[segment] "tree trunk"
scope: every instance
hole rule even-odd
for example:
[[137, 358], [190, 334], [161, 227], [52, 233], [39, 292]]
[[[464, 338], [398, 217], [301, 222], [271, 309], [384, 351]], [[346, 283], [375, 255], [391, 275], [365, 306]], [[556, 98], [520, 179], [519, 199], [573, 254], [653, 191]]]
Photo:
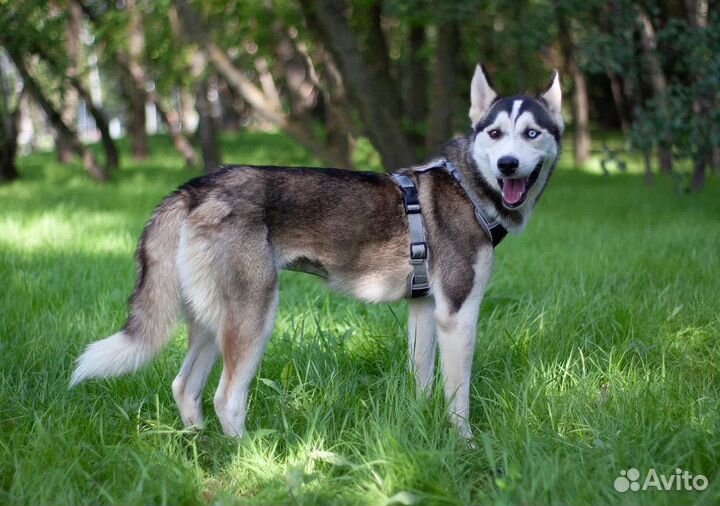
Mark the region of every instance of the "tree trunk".
[[199, 116], [198, 129], [198, 135], [201, 147], [204, 167], [204, 172], [209, 173], [215, 171], [221, 163], [221, 155], [220, 146], [218, 140], [218, 127], [216, 119], [213, 117], [211, 104], [208, 98], [208, 80], [200, 80], [196, 88], [196, 108]]
[[146, 93], [140, 92], [133, 84], [127, 88], [128, 94], [128, 119], [127, 124], [128, 132], [131, 142], [131, 151], [133, 159], [138, 160], [143, 160], [147, 158], [149, 153], [148, 135], [146, 129]]
[[69, 80], [72, 85], [87, 106], [89, 111], [93, 117], [98, 128], [101, 134], [101, 141], [106, 157], [106, 165], [108, 169], [114, 169], [119, 167], [119, 154], [115, 143], [110, 134], [108, 121], [104, 112], [99, 107], [95, 105], [89, 92], [84, 87], [77, 77], [72, 76]]
[[226, 131], [236, 131], [240, 129], [243, 122], [243, 118], [236, 106], [236, 98], [231, 89], [224, 80], [219, 79], [218, 88], [219, 97], [221, 108], [222, 129]]
[[356, 35], [351, 28], [345, 15], [346, 7], [344, 0], [301, 0], [300, 3], [309, 28], [314, 31], [327, 49], [331, 52], [345, 83], [354, 99], [367, 136], [378, 151], [386, 170], [392, 170], [412, 164], [415, 160], [412, 148], [401, 127], [401, 122], [395, 113], [397, 104], [388, 103], [386, 94], [381, 91], [385, 85], [376, 80], [373, 73], [366, 64], [359, 49]]
[[[141, 63], [145, 46], [145, 40], [142, 19], [142, 14], [136, 0], [126, 0], [125, 5], [131, 16], [129, 30], [128, 53], [115, 53], [115, 60], [121, 67], [125, 76], [121, 81], [121, 86], [128, 103], [128, 131], [131, 141], [131, 151], [134, 159], [146, 159], [149, 153], [148, 140], [146, 128], [146, 112], [145, 108], [148, 98], [146, 87], [146, 77]], [[70, 4], [79, 7], [92, 23], [98, 24], [98, 18], [93, 10], [80, 0], [72, 0]]]
[[[171, 119], [159, 96], [155, 90], [144, 92], [146, 99], [153, 103], [163, 122], [167, 127], [175, 148], [183, 158], [188, 167], [192, 167], [196, 166], [197, 162], [196, 156], [190, 143], [180, 130], [179, 125]], [[142, 85], [144, 90], [146, 72], [140, 63], [129, 59], [128, 56], [122, 53], [117, 53], [116, 58], [117, 62], [133, 82], [136, 89]], [[144, 125], [143, 132], [145, 132]]]
[[326, 83], [326, 95], [329, 108], [327, 124], [330, 146], [336, 145], [341, 157], [346, 157], [352, 165], [351, 154], [354, 148], [355, 138], [359, 137], [358, 128], [354, 120], [353, 111], [341, 75], [329, 52], [323, 51], [324, 67], [325, 71], [323, 75]]
[[[105, 114], [92, 98], [92, 93], [86, 89], [76, 72], [68, 72], [67, 76], [67, 82], [78, 97], [84, 101], [90, 113], [94, 119], [97, 127], [101, 134], [101, 141], [106, 157], [106, 168], [109, 170], [119, 167], [119, 154], [115, 143], [110, 134], [108, 121]], [[59, 73], [62, 67], [52, 58], [51, 53], [41, 46], [36, 46], [31, 49], [38, 57], [46, 62], [52, 70]], [[77, 9], [81, 16], [82, 12], [76, 3], [69, 4]], [[64, 142], [71, 148], [70, 144], [66, 139]]]
[[590, 152], [589, 113], [588, 97], [586, 79], [576, 60], [577, 50], [575, 42], [572, 37], [571, 28], [560, 4], [555, 5], [559, 40], [565, 65], [573, 81], [573, 108], [572, 106], [574, 133], [574, 160], [576, 165], [581, 166], [587, 163]]
[[191, 168], [197, 166], [197, 157], [191, 143], [181, 131], [179, 122], [172, 121], [172, 120], [165, 107], [161, 102], [159, 96], [154, 91], [148, 94], [150, 99], [154, 104], [157, 111], [167, 128], [175, 149], [182, 157], [187, 167]]
[[642, 151], [644, 164], [644, 176], [645, 182], [647, 186], [652, 186], [654, 178], [652, 167], [651, 158], [651, 151], [647, 149]]
[[[66, 53], [68, 65], [65, 70], [66, 74], [69, 78], [77, 78], [79, 70], [80, 35], [82, 19], [82, 13], [80, 8], [75, 4], [69, 4], [67, 8], [66, 41]], [[78, 100], [78, 95], [76, 89], [72, 88], [66, 88], [63, 93], [60, 114], [62, 119], [65, 124], [74, 127], [77, 118]], [[55, 140], [57, 158], [59, 162], [65, 164], [71, 162], [73, 149], [70, 147], [71, 141], [62, 134], [58, 133]]]
[[[697, 141], [697, 153], [695, 154], [693, 179], [691, 185], [692, 191], [699, 191], [705, 186], [707, 165], [713, 163], [714, 150], [717, 148], [705, 140], [705, 135], [699, 134]], [[686, 0], [686, 6], [688, 13], [688, 19], [690, 26], [697, 30], [702, 30], [707, 28], [708, 16], [708, 4], [707, 0]], [[701, 93], [695, 99], [693, 103], [693, 111], [700, 117], [707, 117], [711, 112], [712, 105], [717, 103], [716, 94]], [[695, 81], [701, 81], [706, 71], [705, 69], [698, 69], [694, 76]]]
[[309, 56], [302, 54], [295, 43], [287, 32], [285, 27], [278, 21], [273, 24], [273, 32], [277, 41], [275, 49], [275, 63], [285, 81], [288, 91], [291, 115], [297, 117], [308, 117], [312, 115], [319, 102], [320, 86], [316, 75], [314, 75], [315, 69], [309, 64]]
[[573, 78], [574, 82], [573, 106], [575, 133], [575, 163], [581, 166], [587, 163], [590, 153], [591, 140], [589, 129], [589, 109], [587, 88], [585, 76], [579, 69], [578, 65], [574, 64]]
[[428, 80], [427, 69], [427, 59], [422, 56], [426, 38], [425, 26], [421, 25], [411, 25], [408, 37], [408, 60], [407, 67], [403, 73], [404, 115], [411, 127], [408, 133], [409, 139], [415, 148], [422, 147], [424, 138], [422, 126], [427, 118], [427, 84]]
[[307, 149], [310, 153], [327, 163], [334, 164], [335, 157], [327, 148], [325, 141], [304, 121], [298, 122], [277, 107], [273, 100], [267, 97], [260, 88], [246, 78], [244, 73], [237, 67], [227, 53], [213, 42], [207, 38], [207, 31], [204, 27], [201, 19], [186, 0], [175, 0], [175, 4], [184, 29], [183, 33], [194, 43], [198, 45], [207, 59], [221, 75], [228, 84], [253, 110], [259, 117], [275, 125]]
[[658, 153], [659, 165], [662, 172], [666, 174], [671, 174], [673, 169], [673, 163], [672, 150], [668, 148], [662, 146], [667, 146], [664, 141], [664, 139], [661, 140], [661, 145], [658, 149]]
[[630, 134], [630, 127], [631, 121], [628, 114], [629, 109], [626, 104], [625, 98], [623, 92], [623, 87], [618, 75], [608, 70], [607, 74], [610, 81], [611, 89], [613, 100], [621, 125], [621, 130], [626, 137]]
[[70, 127], [64, 123], [60, 114], [54, 107], [48, 98], [45, 96], [37, 82], [32, 77], [25, 66], [25, 62], [15, 53], [11, 52], [10, 48], [6, 48], [23, 80], [25, 87], [30, 94], [41, 107], [58, 134], [63, 135], [69, 140], [71, 149], [82, 159], [83, 165], [93, 178], [99, 181], [107, 181], [109, 178], [105, 169], [98, 164], [95, 158], [92, 154], [80, 141], [75, 131]]
[[4, 66], [0, 61], [0, 169], [0, 183], [5, 183], [10, 182], [18, 178], [19, 176], [16, 166], [18, 124], [20, 116], [20, 105], [22, 98], [22, 93], [18, 99], [14, 110], [10, 109], [7, 90], [5, 84], [5, 77]]
[[262, 57], [259, 57], [254, 60], [254, 64], [263, 93], [269, 105], [274, 109], [279, 111], [282, 110], [282, 105], [279, 92], [275, 84], [275, 81], [271, 73], [268, 65], [266, 59]]
[[382, 0], [371, 0], [367, 2], [359, 2], [354, 5], [354, 16], [364, 17], [367, 23], [367, 35], [364, 46], [363, 59], [366, 63], [372, 79], [378, 87], [375, 91], [382, 96], [381, 100], [391, 108], [391, 112], [394, 116], [399, 118], [402, 111], [401, 105], [402, 101], [397, 84], [390, 70], [391, 66], [387, 41], [382, 26]]
[[708, 0], [685, 0], [685, 4], [688, 16], [688, 21], [692, 27], [701, 29], [707, 27], [709, 12], [709, 4]]
[[[667, 111], [667, 100], [666, 95], [667, 81], [663, 72], [657, 53], [657, 42], [654, 28], [648, 15], [640, 8], [638, 8], [637, 20], [640, 27], [640, 34], [641, 46], [647, 66], [654, 95], [657, 101], [657, 105]], [[659, 162], [661, 172], [668, 174], [672, 173], [672, 140], [670, 131], [662, 131], [658, 141], [659, 145]]]
[[454, 114], [453, 101], [455, 95], [457, 62], [460, 46], [460, 34], [457, 22], [452, 21], [438, 26], [438, 36], [435, 61], [433, 67], [433, 72], [430, 96], [430, 109], [427, 121], [427, 132], [425, 146], [428, 151], [435, 151], [439, 145], [451, 138], [453, 133], [453, 118]]
[[[325, 123], [327, 134], [327, 146], [333, 158], [337, 160], [336, 166], [353, 168], [352, 153], [355, 146], [354, 137], [358, 137], [357, 127], [353, 117], [353, 113], [340, 72], [328, 52], [321, 48], [313, 55], [323, 66], [324, 71], [320, 76], [311, 69], [311, 75], [315, 73], [318, 88], [323, 90], [322, 97], [324, 101]], [[300, 48], [300, 53], [306, 56], [306, 61], [311, 65], [312, 61], [305, 51]]]
[[[331, 166], [352, 168], [351, 149], [349, 138], [350, 126], [345, 124], [347, 105], [342, 87], [341, 78], [337, 75], [337, 82], [329, 83], [324, 90], [319, 77], [305, 46], [291, 37], [284, 26], [278, 22], [273, 24], [273, 30], [278, 41], [276, 52], [276, 63], [286, 83], [291, 108], [290, 121], [295, 124], [316, 123], [320, 118], [324, 123], [326, 134], [325, 147]], [[327, 73], [332, 81], [334, 69], [329, 58], [325, 61]]]
[[145, 40], [142, 13], [136, 0], [126, 0], [126, 8], [130, 16], [128, 35], [128, 53], [122, 56], [127, 59], [127, 66], [136, 70], [137, 74], [130, 76], [127, 88], [129, 111], [128, 129], [131, 140], [131, 149], [133, 158], [137, 160], [147, 159], [149, 152], [148, 136], [146, 129], [146, 106], [148, 99], [146, 88], [147, 79], [142, 64], [143, 56], [145, 49]]
[[699, 191], [704, 187], [706, 179], [707, 157], [701, 155], [696, 158], [694, 165], [694, 169], [693, 176], [691, 184], [691, 190], [695, 192]]
[[17, 139], [17, 124], [19, 116], [19, 107], [9, 115], [7, 111], [2, 111], [2, 131], [0, 131], [0, 183], [5, 183], [10, 182], [18, 178], [19, 174], [16, 167]]

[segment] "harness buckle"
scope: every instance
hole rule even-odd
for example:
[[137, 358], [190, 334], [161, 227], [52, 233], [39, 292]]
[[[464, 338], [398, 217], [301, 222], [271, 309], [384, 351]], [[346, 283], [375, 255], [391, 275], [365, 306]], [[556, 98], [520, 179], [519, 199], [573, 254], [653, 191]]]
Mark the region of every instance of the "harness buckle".
[[427, 296], [430, 291], [430, 284], [427, 275], [418, 275], [418, 273], [412, 273], [409, 282], [409, 293], [411, 298], [422, 297]]
[[405, 206], [406, 213], [409, 214], [416, 214], [421, 212], [421, 208], [419, 203], [407, 203]]
[[414, 242], [410, 244], [410, 255], [411, 261], [415, 260], [420, 261], [427, 259], [427, 244], [424, 242]]

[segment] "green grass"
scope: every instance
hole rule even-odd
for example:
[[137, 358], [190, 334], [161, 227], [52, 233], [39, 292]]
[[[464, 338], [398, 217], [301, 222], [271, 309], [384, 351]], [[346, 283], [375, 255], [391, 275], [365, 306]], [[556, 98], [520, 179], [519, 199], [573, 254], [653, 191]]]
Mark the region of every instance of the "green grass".
[[[0, 189], [0, 504], [391, 504], [613, 504], [646, 505], [718, 504], [720, 500], [720, 220], [720, 193], [716, 178], [701, 195], [676, 195], [672, 183], [661, 179], [649, 190], [637, 175], [600, 176], [564, 169], [557, 173], [523, 236], [509, 238], [498, 250], [495, 273], [481, 310], [472, 393], [472, 420], [477, 448], [467, 448], [449, 427], [440, 395], [417, 400], [406, 367], [405, 304], [366, 306], [329, 293], [316, 278], [284, 273], [278, 322], [251, 396], [247, 436], [238, 442], [222, 435], [212, 409], [212, 395], [219, 376], [216, 369], [203, 399], [209, 424], [202, 432], [183, 431], [169, 388], [185, 350], [185, 327], [178, 328], [174, 343], [142, 372], [116, 380], [91, 382], [69, 391], [67, 385], [74, 359], [87, 343], [110, 334], [123, 324], [135, 273], [131, 254], [144, 221], [161, 197], [193, 174], [183, 168], [165, 138], [154, 139], [153, 158], [142, 164], [130, 162], [105, 186], [91, 183], [79, 167], [59, 167], [50, 153], [19, 159], [24, 180]], [[227, 160], [261, 163], [307, 163], [306, 156], [283, 137], [270, 134], [245, 134], [225, 140]], [[616, 492], [612, 482], [629, 467], [671, 475], [677, 467], [709, 478], [706, 491]]]

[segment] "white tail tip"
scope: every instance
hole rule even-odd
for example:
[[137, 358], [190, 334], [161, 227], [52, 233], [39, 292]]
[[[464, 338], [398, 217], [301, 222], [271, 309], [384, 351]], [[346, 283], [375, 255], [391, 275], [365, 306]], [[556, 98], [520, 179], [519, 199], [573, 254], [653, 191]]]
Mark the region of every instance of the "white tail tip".
[[76, 362], [76, 366], [70, 382], [70, 389], [86, 379], [95, 378], [104, 378], [118, 376], [128, 373], [133, 372], [150, 360], [154, 354], [152, 348], [139, 339], [133, 339], [121, 331], [111, 336], [90, 344]]

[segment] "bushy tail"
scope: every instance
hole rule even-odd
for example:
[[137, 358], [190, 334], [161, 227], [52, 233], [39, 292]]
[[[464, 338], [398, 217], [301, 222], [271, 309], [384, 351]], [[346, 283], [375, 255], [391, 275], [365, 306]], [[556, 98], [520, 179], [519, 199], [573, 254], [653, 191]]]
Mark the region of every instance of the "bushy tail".
[[129, 317], [123, 330], [109, 337], [90, 344], [78, 359], [70, 383], [70, 388], [89, 378], [101, 378], [117, 376], [134, 371], [151, 360], [154, 356], [168, 341], [178, 318], [180, 306], [180, 295], [178, 277], [176, 271], [176, 260], [181, 224], [187, 212], [181, 194], [172, 194], [158, 207], [142, 233], [136, 252], [137, 278], [134, 290], [129, 302]]

